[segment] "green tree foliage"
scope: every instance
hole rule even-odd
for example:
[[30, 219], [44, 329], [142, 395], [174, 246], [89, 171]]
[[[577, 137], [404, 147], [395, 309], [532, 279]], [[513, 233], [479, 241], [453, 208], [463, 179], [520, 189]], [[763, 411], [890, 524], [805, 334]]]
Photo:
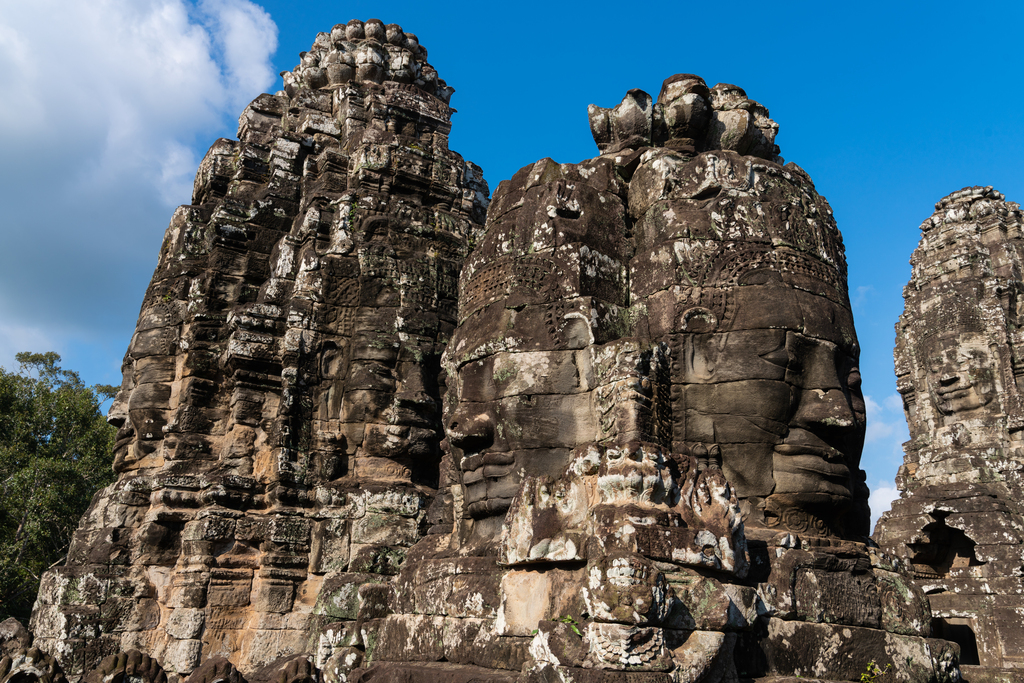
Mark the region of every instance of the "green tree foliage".
[[90, 388], [84, 385], [76, 372], [62, 369], [58, 353], [18, 353], [19, 372], [10, 372], [0, 367], [0, 621], [13, 616], [27, 624], [43, 571], [63, 560], [79, 520], [87, 509], [95, 491], [113, 481], [112, 448], [116, 430], [106, 423], [99, 405], [117, 392], [114, 387], [98, 385]]

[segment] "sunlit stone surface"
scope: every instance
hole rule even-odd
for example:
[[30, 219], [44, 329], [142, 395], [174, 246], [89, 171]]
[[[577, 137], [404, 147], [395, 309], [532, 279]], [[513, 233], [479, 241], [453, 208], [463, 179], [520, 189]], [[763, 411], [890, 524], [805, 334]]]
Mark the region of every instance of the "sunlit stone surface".
[[635, 89], [615, 109], [590, 108], [591, 127], [602, 155], [575, 165], [540, 160], [499, 185], [489, 209], [486, 232], [462, 269], [458, 326], [442, 358], [450, 380], [444, 406], [450, 457], [443, 462], [453, 504], [454, 531], [430, 535], [411, 550], [362, 667], [351, 674], [361, 680], [427, 680], [441, 671], [452, 680], [555, 681], [730, 681], [748, 677], [793, 676], [857, 680], [869, 661], [892, 663], [907, 680], [954, 680], [956, 655], [949, 643], [928, 639], [930, 618], [924, 597], [889, 558], [867, 547], [867, 491], [859, 465], [865, 420], [842, 242], [827, 204], [798, 166], [781, 164], [768, 112], [733, 85], [709, 89], [694, 75], [668, 78], [658, 101]]
[[[198, 170], [194, 202], [175, 213], [125, 361], [124, 387], [115, 405], [117, 483], [100, 493], [78, 532], [66, 565], [46, 574], [33, 622], [37, 657], [21, 646], [2, 683], [33, 678], [28, 661], [92, 682], [293, 683], [376, 681], [630, 681], [715, 683], [770, 676], [858, 680], [871, 660], [910, 681], [954, 681], [956, 648], [929, 637], [928, 602], [891, 559], [867, 545], [867, 491], [859, 464], [865, 420], [843, 245], [829, 207], [802, 169], [781, 159], [768, 111], [737, 87], [683, 74], [667, 78], [657, 99], [632, 89], [616, 108], [588, 110], [599, 156], [573, 165], [539, 160], [499, 186], [489, 207], [481, 171], [447, 149], [451, 89], [436, 76], [415, 36], [373, 20], [349, 22], [319, 36], [277, 95], [262, 95], [241, 115], [239, 141], [217, 141]], [[977, 404], [994, 392], [979, 383]]]
[[57, 654], [67, 674], [80, 675], [109, 654], [136, 648], [152, 656], [171, 675], [185, 676], [209, 656], [223, 656], [245, 674], [284, 656], [315, 650], [321, 624], [357, 616], [360, 585], [380, 583], [398, 571], [406, 552], [433, 524], [427, 511], [437, 486], [441, 428], [440, 354], [455, 325], [458, 276], [470, 243], [482, 228], [489, 192], [479, 169], [448, 149], [451, 89], [439, 80], [415, 36], [394, 25], [355, 21], [321, 34], [294, 71], [285, 74], [285, 92], [254, 99], [240, 117], [238, 141], [221, 139], [210, 148], [197, 173], [192, 205], [179, 208], [171, 220], [125, 361], [123, 387], [109, 415], [117, 427], [116, 483], [99, 494], [75, 538], [66, 565], [46, 575], [33, 622], [37, 646]]
[[[897, 328], [896, 371], [911, 436], [897, 481], [901, 496], [879, 522], [875, 535], [879, 543], [907, 561], [919, 586], [927, 591], [940, 636], [960, 643], [963, 663], [992, 668], [993, 680], [1015, 680], [1010, 672], [997, 673], [996, 669], [1024, 667], [1024, 649], [1019, 617], [1024, 611], [1024, 525], [1021, 432], [1024, 422], [1020, 390], [1022, 335], [1022, 215], [1018, 206], [990, 187], [970, 187], [956, 192], [937, 202], [934, 214], [921, 225], [922, 238], [912, 257], [912, 277], [904, 291], [906, 306]], [[982, 676], [974, 669], [968, 678]]]

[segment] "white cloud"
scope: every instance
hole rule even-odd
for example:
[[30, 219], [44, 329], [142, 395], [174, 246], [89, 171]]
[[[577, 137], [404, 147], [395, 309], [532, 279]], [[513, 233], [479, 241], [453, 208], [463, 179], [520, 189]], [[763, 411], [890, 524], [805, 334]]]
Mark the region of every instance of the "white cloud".
[[899, 492], [894, 483], [887, 485], [882, 482], [877, 482], [876, 486], [872, 488], [869, 500], [869, 504], [871, 509], [871, 529], [873, 530], [880, 516], [891, 508], [892, 502], [900, 497]]
[[903, 415], [903, 402], [901, 397], [897, 394], [891, 394], [883, 400], [883, 405], [885, 409]]
[[[271, 85], [275, 77], [270, 58], [276, 48], [276, 28], [264, 10], [246, 0], [205, 0], [197, 7], [180, 0], [96, 0], [87, 3], [38, 0], [32, 3], [0, 3], [0, 63], [9, 67], [0, 72], [0, 84], [6, 95], [0, 102], [0, 139], [30, 153], [24, 159], [30, 163], [41, 154], [60, 153], [59, 174], [71, 173], [94, 189], [121, 178], [128, 172], [141, 173], [154, 184], [161, 179], [161, 160], [169, 148], [186, 141], [208, 128], [222, 126], [224, 115], [235, 117], [247, 101]], [[85, 155], [65, 155], [69, 143], [73, 151], [81, 150], [81, 141], [86, 139]]]
[[0, 314], [10, 330], [36, 330], [39, 336], [63, 347], [71, 335], [129, 333], [174, 205], [190, 202], [193, 175], [203, 152], [218, 136], [234, 136], [236, 119], [246, 103], [272, 86], [276, 78], [271, 60], [277, 44], [277, 28], [263, 9], [247, 0], [62, 0], [0, 1], [0, 144], [6, 163], [0, 166], [0, 200], [5, 210], [0, 225]]
[[890, 507], [892, 500], [900, 496], [895, 486], [895, 476], [903, 460], [902, 443], [910, 438], [902, 408], [902, 401], [897, 394], [890, 394], [879, 402], [870, 396], [865, 396], [868, 419], [864, 450], [860, 466], [866, 471], [868, 481], [873, 483], [869, 501], [872, 513], [872, 529], [882, 513]]
[[[209, 18], [215, 43], [223, 57], [227, 79], [232, 85], [232, 90], [227, 93], [230, 107], [239, 109], [249, 102], [254, 94], [267, 89], [276, 77], [271, 68], [268, 80], [268, 59], [276, 46], [276, 27], [267, 13], [261, 8], [246, 0], [203, 0], [200, 7]], [[262, 36], [263, 41], [253, 39]], [[269, 43], [270, 51], [266, 51]]]
[[878, 403], [870, 396], [865, 395], [865, 400], [867, 415], [867, 425], [865, 443], [871, 443], [891, 437], [896, 433], [902, 420], [902, 413], [897, 417], [892, 415], [887, 400], [883, 400], [884, 407]]
[[864, 306], [870, 296], [871, 297], [876, 294], [874, 286], [866, 285], [868, 286], [859, 286], [855, 289], [851, 298], [851, 304], [853, 308], [858, 309]]

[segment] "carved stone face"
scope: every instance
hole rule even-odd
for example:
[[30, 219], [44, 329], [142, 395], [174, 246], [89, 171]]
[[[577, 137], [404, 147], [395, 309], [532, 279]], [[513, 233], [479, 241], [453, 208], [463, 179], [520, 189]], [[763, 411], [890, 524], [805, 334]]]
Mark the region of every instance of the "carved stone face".
[[448, 420], [448, 436], [456, 465], [462, 472], [465, 511], [474, 519], [503, 516], [519, 488], [523, 474], [558, 476], [568, 460], [570, 451], [579, 444], [595, 440], [597, 430], [591, 407], [591, 393], [585, 390], [590, 367], [587, 351], [558, 350], [554, 351], [516, 353], [500, 352], [466, 364], [459, 369], [458, 381], [461, 385], [461, 401]]
[[560, 477], [574, 447], [602, 440], [597, 391], [608, 379], [596, 380], [597, 349], [626, 335], [622, 323], [628, 298], [625, 256], [628, 252], [623, 188], [609, 159], [597, 159], [577, 165], [559, 165], [547, 158], [520, 173], [495, 194], [487, 229], [461, 273], [458, 324], [444, 353], [448, 390], [445, 424], [454, 466], [460, 471], [463, 519], [467, 521], [459, 535], [487, 542], [498, 538], [504, 516], [525, 475]]
[[437, 376], [439, 369], [436, 355], [427, 344], [424, 350], [401, 344], [397, 338], [385, 348], [373, 351], [376, 358], [354, 361], [348, 377], [349, 391], [346, 399], [349, 409], [359, 411], [355, 418], [366, 424], [364, 439], [354, 461], [354, 473], [358, 476], [378, 478], [431, 479], [430, 468], [436, 469], [439, 442], [438, 427]]
[[736, 303], [735, 312], [716, 332], [692, 335], [688, 342], [684, 370], [687, 440], [721, 445], [724, 472], [742, 498], [755, 499], [770, 496], [768, 507], [779, 513], [791, 510], [828, 510], [827, 515], [835, 516], [835, 506], [851, 502], [855, 483], [851, 475], [858, 469], [865, 428], [865, 408], [858, 367], [859, 350], [849, 310], [820, 296], [779, 284], [739, 287], [730, 295]]
[[988, 340], [980, 333], [960, 333], [953, 330], [936, 335], [926, 346], [927, 378], [928, 391], [937, 409], [944, 415], [949, 415], [976, 410], [989, 404], [995, 395], [994, 372], [995, 361], [990, 349]]
[[128, 403], [131, 392], [134, 387], [133, 363], [127, 358], [123, 370], [122, 386], [115, 397], [108, 411], [107, 422], [117, 429], [114, 446], [114, 469], [121, 472], [129, 447], [135, 436], [134, 428], [128, 416]]
[[470, 516], [477, 519], [504, 514], [519, 488], [523, 475], [560, 477], [573, 449], [591, 443], [623, 443], [653, 440], [651, 368], [666, 363], [662, 348], [651, 349], [633, 340], [618, 340], [581, 349], [557, 349], [535, 352], [499, 352], [460, 367], [461, 401], [448, 422], [449, 441], [463, 476], [464, 503]]
[[108, 412], [108, 422], [118, 428], [114, 448], [114, 468], [117, 472], [129, 469], [133, 464], [156, 452], [164, 436], [164, 428], [167, 424], [171, 399], [171, 382], [174, 378], [174, 363], [172, 358], [161, 356], [152, 356], [133, 361], [128, 357], [124, 366], [122, 386]]

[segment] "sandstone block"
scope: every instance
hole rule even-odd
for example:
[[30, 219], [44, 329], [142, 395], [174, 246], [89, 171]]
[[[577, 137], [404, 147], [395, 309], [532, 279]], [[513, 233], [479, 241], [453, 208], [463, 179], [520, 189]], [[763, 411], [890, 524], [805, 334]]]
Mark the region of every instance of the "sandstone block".
[[191, 608], [180, 608], [172, 611], [164, 627], [167, 632], [171, 637], [181, 640], [197, 639], [202, 632], [205, 621], [205, 614], [203, 610]]
[[253, 586], [250, 598], [250, 603], [256, 612], [270, 612], [285, 613], [291, 609], [295, 598], [295, 587], [293, 582], [259, 578], [253, 581]]

